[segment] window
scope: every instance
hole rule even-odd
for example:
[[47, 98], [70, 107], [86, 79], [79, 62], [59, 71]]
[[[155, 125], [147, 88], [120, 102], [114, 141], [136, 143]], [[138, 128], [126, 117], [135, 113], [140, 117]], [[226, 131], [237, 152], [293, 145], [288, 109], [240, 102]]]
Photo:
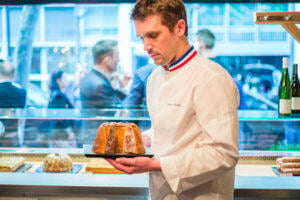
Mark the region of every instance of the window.
[[45, 40], [48, 41], [72, 41], [76, 40], [77, 31], [76, 26], [76, 22], [75, 18], [74, 7], [46, 7], [45, 10]]

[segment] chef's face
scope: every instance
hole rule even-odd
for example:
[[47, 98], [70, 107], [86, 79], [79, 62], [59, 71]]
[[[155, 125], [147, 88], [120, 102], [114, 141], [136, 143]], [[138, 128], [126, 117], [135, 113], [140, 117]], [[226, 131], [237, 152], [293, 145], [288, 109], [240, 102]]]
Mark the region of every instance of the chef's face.
[[177, 59], [176, 53], [177, 51], [177, 42], [179, 37], [176, 33], [176, 24], [173, 32], [168, 29], [168, 27], [162, 24], [160, 16], [156, 15], [152, 15], [147, 17], [143, 20], [136, 20], [135, 25], [137, 36], [141, 38], [143, 42], [144, 46], [144, 50], [148, 53], [151, 58], [153, 58], [156, 65], [166, 66], [168, 65]]

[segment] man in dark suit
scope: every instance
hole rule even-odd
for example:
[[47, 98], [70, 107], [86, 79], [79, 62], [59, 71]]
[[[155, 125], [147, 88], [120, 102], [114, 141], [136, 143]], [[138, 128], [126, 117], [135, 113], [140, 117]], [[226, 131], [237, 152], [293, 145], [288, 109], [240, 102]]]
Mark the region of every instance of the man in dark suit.
[[[80, 95], [82, 108], [117, 108], [121, 107], [122, 103], [122, 99], [125, 97], [125, 93], [113, 87], [111, 82], [112, 78], [112, 74], [117, 70], [117, 66], [119, 61], [119, 53], [117, 47], [117, 42], [112, 40], [101, 40], [94, 45], [92, 49], [94, 64], [93, 68], [88, 72], [82, 80], [80, 84]], [[93, 120], [84, 120], [82, 124], [78, 144], [92, 143], [93, 141], [98, 127], [101, 123], [101, 121]]]
[[96, 43], [92, 49], [94, 62], [94, 66], [86, 75], [82, 80], [80, 86], [80, 94], [82, 106], [84, 108], [111, 108], [120, 107], [122, 100], [126, 94], [119, 90], [114, 88], [111, 83], [112, 75], [117, 69], [117, 67], [119, 60], [119, 53], [117, 47], [117, 42], [112, 40], [103, 40]]
[[22, 88], [19, 84], [18, 84], [12, 81], [15, 75], [15, 69], [12, 63], [6, 62], [2, 60], [0, 62], [0, 108], [23, 108], [25, 107], [26, 97], [26, 90]]
[[[24, 108], [26, 101], [26, 90], [24, 89], [18, 84], [13, 81], [15, 74], [15, 68], [12, 63], [3, 61], [5, 60], [0, 60], [0, 108]], [[1, 123], [4, 127], [4, 131], [2, 137], [0, 137], [0, 146], [19, 146], [18, 137], [18, 125], [19, 121], [14, 119], [0, 119]], [[9, 115], [13, 115], [13, 110], [12, 109], [8, 110], [2, 110], [3, 114]]]

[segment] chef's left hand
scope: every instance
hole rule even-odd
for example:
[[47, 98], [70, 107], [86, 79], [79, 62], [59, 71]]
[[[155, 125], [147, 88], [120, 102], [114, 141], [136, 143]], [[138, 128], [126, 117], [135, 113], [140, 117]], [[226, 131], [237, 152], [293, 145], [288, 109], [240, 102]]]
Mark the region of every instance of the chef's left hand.
[[129, 158], [123, 157], [115, 159], [106, 158], [107, 161], [116, 168], [126, 173], [130, 174], [147, 172], [152, 171], [161, 171], [160, 165], [159, 161], [155, 160], [152, 158], [140, 156], [140, 157]]

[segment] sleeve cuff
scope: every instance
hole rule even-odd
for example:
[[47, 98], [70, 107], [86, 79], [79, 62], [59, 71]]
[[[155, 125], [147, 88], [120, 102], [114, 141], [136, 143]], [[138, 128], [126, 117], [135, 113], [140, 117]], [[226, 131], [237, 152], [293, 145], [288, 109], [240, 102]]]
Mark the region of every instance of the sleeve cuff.
[[161, 167], [162, 172], [165, 177], [165, 178], [173, 192], [176, 193], [177, 189], [178, 190], [180, 178], [179, 172], [177, 169], [176, 165], [176, 161], [175, 156], [168, 156], [166, 157], [160, 157], [159, 159]]

